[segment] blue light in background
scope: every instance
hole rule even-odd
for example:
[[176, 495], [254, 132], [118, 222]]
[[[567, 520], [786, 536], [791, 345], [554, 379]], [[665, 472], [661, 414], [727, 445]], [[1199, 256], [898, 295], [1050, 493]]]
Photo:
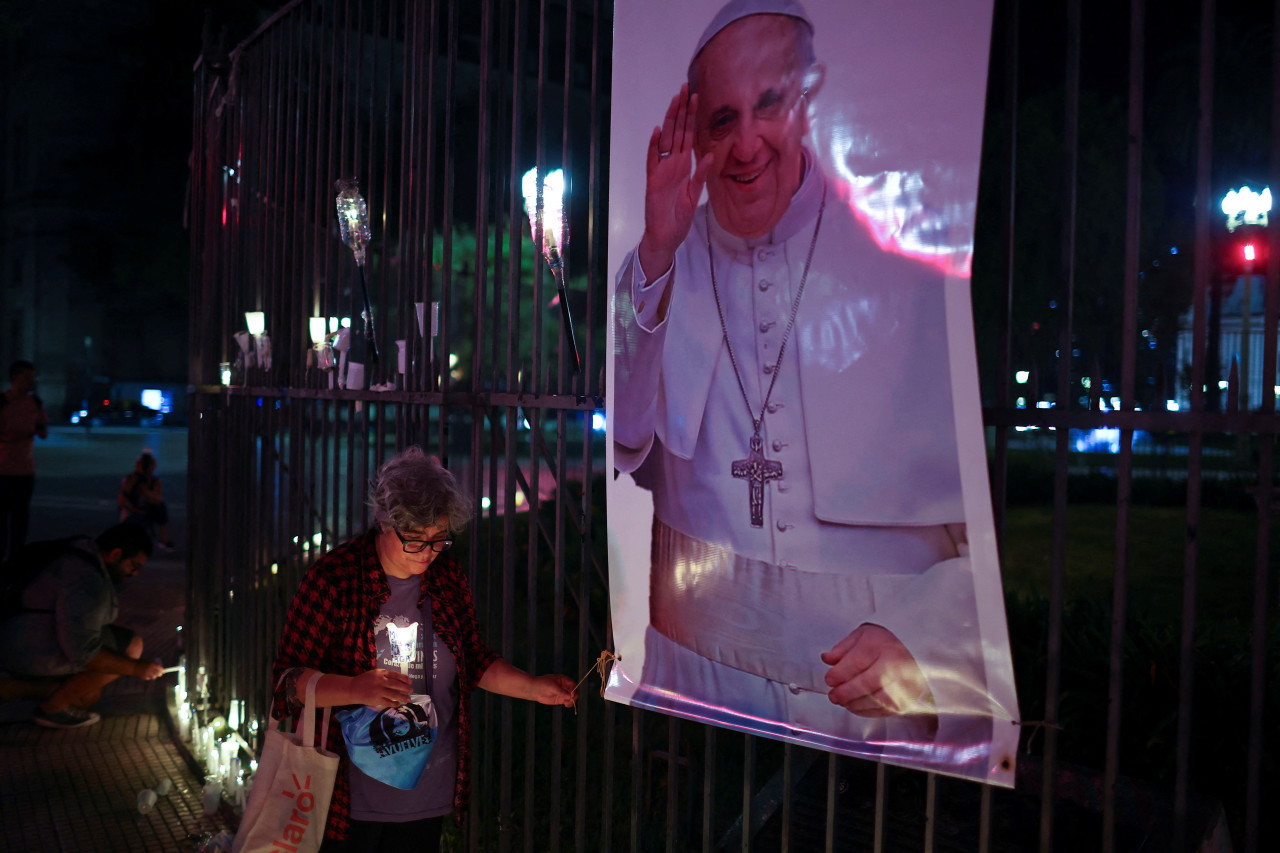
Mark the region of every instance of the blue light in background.
[[1073, 438], [1072, 442], [1074, 450], [1078, 452], [1104, 452], [1118, 455], [1120, 451], [1120, 432], [1119, 428], [1101, 427], [1086, 431], [1072, 430]]

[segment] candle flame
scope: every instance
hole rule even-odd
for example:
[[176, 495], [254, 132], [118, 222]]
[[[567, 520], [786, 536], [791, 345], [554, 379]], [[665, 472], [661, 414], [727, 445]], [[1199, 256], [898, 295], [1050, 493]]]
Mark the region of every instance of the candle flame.
[[539, 185], [536, 167], [525, 173], [522, 179], [522, 192], [525, 202], [525, 209], [529, 217], [531, 230], [536, 240], [541, 222], [543, 239], [540, 249], [552, 269], [559, 269], [564, 245], [567, 240], [567, 227], [563, 206], [565, 187], [564, 173], [560, 168], [547, 173]]

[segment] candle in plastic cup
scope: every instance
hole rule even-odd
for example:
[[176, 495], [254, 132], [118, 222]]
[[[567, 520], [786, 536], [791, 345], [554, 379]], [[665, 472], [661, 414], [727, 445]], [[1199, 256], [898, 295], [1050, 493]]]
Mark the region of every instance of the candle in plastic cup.
[[391, 646], [392, 660], [398, 664], [401, 674], [409, 675], [409, 666], [415, 656], [419, 623], [415, 622], [410, 623], [406, 626], [398, 626], [393, 622], [387, 625], [388, 634]]
[[153, 790], [159, 796], [167, 796], [172, 790], [173, 785], [170, 779], [166, 777], [160, 779], [155, 786]]
[[363, 266], [365, 262], [365, 250], [371, 238], [371, 231], [368, 221], [367, 204], [359, 192], [357, 179], [352, 178], [335, 181], [335, 188], [339, 191], [336, 200], [336, 209], [340, 227], [341, 239], [353, 252], [358, 265]]
[[221, 784], [216, 778], [212, 778], [203, 786], [202, 793], [202, 804], [203, 812], [206, 816], [215, 814], [218, 808], [221, 796]]
[[346, 382], [346, 388], [353, 390], [360, 390], [364, 388], [365, 376], [364, 365], [356, 362], [349, 362], [347, 367]]
[[157, 800], [157, 796], [155, 791], [150, 789], [144, 789], [137, 794], [137, 808], [140, 814], [148, 814], [154, 810]]

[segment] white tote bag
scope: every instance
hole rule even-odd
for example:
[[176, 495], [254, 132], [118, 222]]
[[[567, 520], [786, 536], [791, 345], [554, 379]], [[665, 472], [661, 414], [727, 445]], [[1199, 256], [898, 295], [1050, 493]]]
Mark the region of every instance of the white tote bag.
[[319, 743], [316, 739], [315, 685], [321, 674], [315, 671], [306, 681], [300, 733], [285, 733], [282, 720], [269, 726], [250, 796], [234, 840], [233, 853], [316, 853], [321, 844], [339, 761], [338, 755], [326, 749], [330, 710], [325, 707]]

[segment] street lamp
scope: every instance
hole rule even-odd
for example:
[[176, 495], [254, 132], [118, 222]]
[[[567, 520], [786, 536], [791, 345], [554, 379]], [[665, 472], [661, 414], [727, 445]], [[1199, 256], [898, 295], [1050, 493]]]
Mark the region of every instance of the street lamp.
[[1256, 225], [1264, 227], [1268, 224], [1268, 215], [1273, 204], [1270, 189], [1265, 187], [1259, 194], [1246, 185], [1237, 190], [1231, 190], [1224, 197], [1221, 204], [1222, 211], [1227, 217], [1228, 232], [1234, 232], [1243, 225]]
[[1241, 264], [1243, 276], [1241, 296], [1241, 336], [1239, 370], [1240, 389], [1239, 394], [1240, 409], [1247, 412], [1249, 404], [1249, 380], [1252, 303], [1252, 282], [1255, 266], [1266, 246], [1265, 233], [1272, 204], [1270, 188], [1264, 188], [1259, 194], [1246, 185], [1237, 190], [1231, 190], [1222, 198], [1221, 209], [1227, 219], [1227, 231], [1237, 237], [1231, 241], [1231, 252], [1239, 255], [1228, 259], [1232, 267], [1237, 263]]

